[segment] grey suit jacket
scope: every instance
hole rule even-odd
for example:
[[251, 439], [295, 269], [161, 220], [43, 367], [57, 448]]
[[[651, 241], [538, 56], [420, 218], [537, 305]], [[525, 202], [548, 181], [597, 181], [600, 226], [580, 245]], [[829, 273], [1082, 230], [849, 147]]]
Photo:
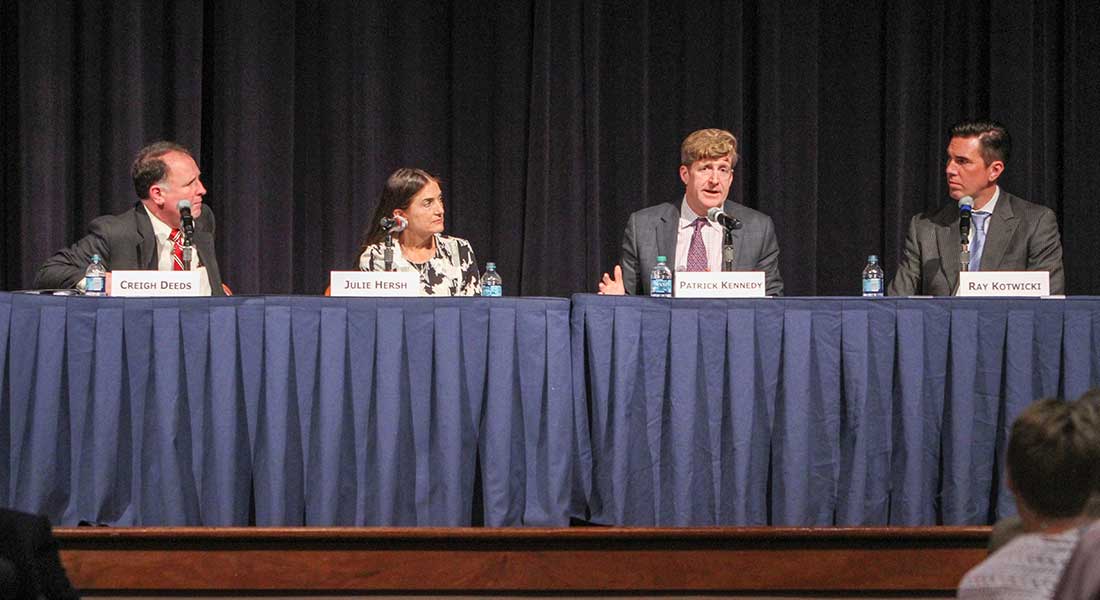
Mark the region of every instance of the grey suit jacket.
[[[655, 265], [657, 256], [662, 255], [669, 259], [670, 267], [675, 263], [675, 257], [681, 201], [676, 201], [645, 208], [632, 214], [624, 231], [620, 264], [623, 272], [624, 287], [627, 293], [648, 295], [650, 291], [650, 272]], [[728, 200], [724, 203], [724, 210], [742, 221], [744, 227], [733, 232], [735, 248], [735, 271], [764, 271], [766, 280], [766, 294], [771, 295], [783, 295], [783, 285], [778, 263], [779, 248], [771, 218], [760, 212]]]
[[[1002, 190], [989, 222], [980, 268], [984, 271], [1048, 271], [1050, 275], [1050, 290], [1052, 294], [1065, 294], [1065, 289], [1061, 242], [1055, 215], [1049, 208], [1023, 200]], [[894, 296], [919, 295], [947, 296], [954, 294], [958, 285], [960, 241], [958, 207], [951, 203], [936, 212], [916, 215], [911, 220], [900, 265], [888, 289], [888, 294]]]
[[[97, 217], [89, 226], [89, 233], [70, 247], [59, 251], [47, 260], [38, 271], [34, 286], [39, 289], [58, 289], [75, 287], [84, 274], [93, 254], [99, 254], [107, 270], [157, 270], [156, 242], [150, 219], [142, 203], [138, 201], [133, 209], [121, 214]], [[202, 215], [195, 220], [195, 230], [193, 242], [206, 269], [212, 294], [220, 296], [224, 294], [214, 246], [215, 218], [209, 207], [203, 206]]]

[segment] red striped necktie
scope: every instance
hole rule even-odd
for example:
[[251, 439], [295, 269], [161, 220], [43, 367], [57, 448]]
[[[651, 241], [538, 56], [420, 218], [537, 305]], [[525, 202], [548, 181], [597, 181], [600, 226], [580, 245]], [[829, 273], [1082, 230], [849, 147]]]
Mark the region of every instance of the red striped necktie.
[[168, 240], [173, 243], [172, 255], [173, 259], [173, 271], [180, 271], [184, 270], [183, 259], [183, 238], [181, 230], [177, 228], [171, 230]]

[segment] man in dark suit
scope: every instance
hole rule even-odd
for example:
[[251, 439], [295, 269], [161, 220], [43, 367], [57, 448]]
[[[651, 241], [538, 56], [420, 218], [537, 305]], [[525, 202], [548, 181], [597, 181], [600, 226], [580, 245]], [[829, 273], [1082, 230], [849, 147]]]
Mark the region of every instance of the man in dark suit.
[[1051, 294], [1065, 294], [1061, 243], [1055, 214], [1049, 208], [1028, 202], [1000, 189], [996, 182], [1003, 172], [1011, 150], [1011, 139], [1006, 129], [994, 121], [965, 121], [952, 127], [945, 172], [950, 196], [955, 202], [937, 211], [914, 216], [910, 224], [900, 265], [888, 289], [889, 295], [953, 295], [957, 289], [960, 269], [960, 212], [956, 202], [969, 195], [973, 200], [969, 271], [1049, 271]]
[[600, 294], [650, 294], [650, 273], [659, 256], [666, 256], [673, 270], [721, 270], [723, 227], [706, 219], [709, 208], [718, 207], [742, 222], [742, 228], [733, 232], [735, 271], [764, 271], [767, 295], [782, 295], [783, 282], [779, 272], [778, 259], [779, 250], [772, 221], [767, 215], [727, 199], [738, 157], [736, 138], [726, 130], [704, 129], [692, 133], [681, 143], [680, 177], [685, 186], [685, 194], [681, 201], [664, 203], [635, 212], [630, 217], [623, 236], [621, 266], [615, 266], [613, 277], [605, 273], [599, 285]]
[[88, 234], [73, 245], [56, 253], [43, 264], [36, 276], [35, 287], [42, 289], [82, 287], [85, 270], [96, 253], [100, 256], [107, 270], [173, 270], [182, 248], [180, 202], [190, 200], [194, 225], [192, 268], [204, 268], [210, 292], [214, 295], [224, 295], [214, 244], [215, 221], [213, 213], [202, 204], [206, 190], [199, 178], [200, 173], [197, 165], [187, 149], [173, 142], [158, 142], [141, 149], [130, 172], [140, 201], [132, 209], [120, 214], [100, 217], [91, 222]]
[[39, 516], [6, 509], [0, 509], [0, 565], [8, 566], [6, 580], [0, 578], [0, 597], [16, 599], [76, 599], [80, 596], [72, 587], [59, 557], [57, 542], [53, 536], [49, 521], [46, 517]]

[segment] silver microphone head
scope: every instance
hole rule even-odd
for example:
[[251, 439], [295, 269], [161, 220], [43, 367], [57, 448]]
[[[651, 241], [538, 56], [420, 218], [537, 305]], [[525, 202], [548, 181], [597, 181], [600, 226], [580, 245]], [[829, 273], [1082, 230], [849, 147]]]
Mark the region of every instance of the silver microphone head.
[[720, 215], [724, 214], [723, 210], [719, 207], [712, 207], [707, 211], [707, 216], [708, 220], [717, 223]]
[[964, 210], [968, 210], [972, 209], [974, 203], [974, 199], [970, 196], [964, 196], [958, 200], [958, 204], [959, 208]]
[[186, 210], [190, 211], [192, 207], [192, 203], [188, 200], [184, 199], [177, 202], [177, 208], [181, 211]]

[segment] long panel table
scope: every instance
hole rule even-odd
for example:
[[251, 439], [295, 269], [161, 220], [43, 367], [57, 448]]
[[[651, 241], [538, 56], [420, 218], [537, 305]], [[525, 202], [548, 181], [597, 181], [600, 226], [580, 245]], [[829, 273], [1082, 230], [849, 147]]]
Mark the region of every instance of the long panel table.
[[578, 295], [573, 297], [573, 342], [575, 391], [590, 407], [590, 447], [580, 454], [592, 521], [618, 525], [668, 526], [705, 525], [982, 525], [1015, 510], [1001, 476], [1006, 435], [1013, 418], [1034, 399], [1049, 396], [1075, 398], [1100, 381], [1100, 298], [998, 299], [789, 298], [740, 300], [698, 300]]
[[286, 297], [155, 299], [60, 297], [0, 293], [0, 505], [49, 514], [57, 524], [74, 525], [81, 521], [121, 525], [375, 525], [458, 526], [473, 523], [478, 468], [485, 525], [563, 525], [580, 510], [573, 488], [579, 414], [574, 411], [568, 299], [398, 299], [393, 300]]
[[47, 514], [58, 524], [333, 526], [565, 525], [572, 516], [611, 525], [982, 525], [1015, 510], [1001, 478], [1006, 433], [1014, 416], [1036, 397], [1076, 397], [1100, 381], [1100, 299], [1035, 300], [803, 298], [740, 300], [676, 300], [578, 295], [571, 299], [353, 299], [294, 297], [151, 299], [58, 297], [0, 293], [0, 504]]

